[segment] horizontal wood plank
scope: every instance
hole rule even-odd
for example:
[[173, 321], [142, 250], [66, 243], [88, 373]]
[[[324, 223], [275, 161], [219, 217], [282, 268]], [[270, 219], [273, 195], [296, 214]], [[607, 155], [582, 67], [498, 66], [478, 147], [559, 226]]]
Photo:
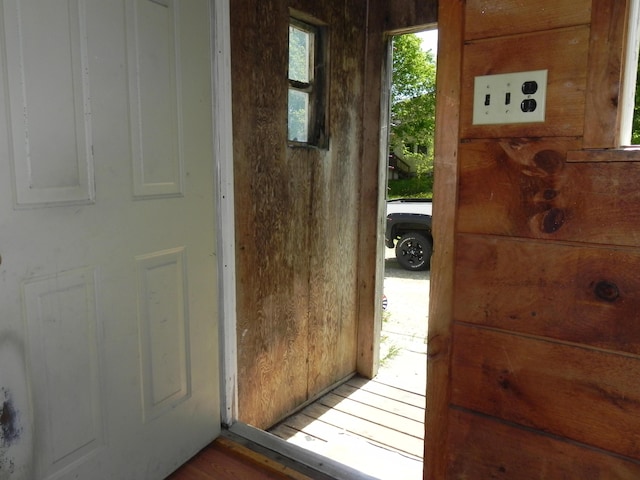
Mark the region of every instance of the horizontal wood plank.
[[318, 403], [334, 410], [384, 426], [388, 426], [391, 428], [420, 439], [424, 438], [424, 422], [413, 420], [397, 414], [375, 407], [370, 406], [359, 402], [330, 393], [322, 397]]
[[[326, 443], [335, 439], [337, 435], [344, 433], [344, 430], [326, 422], [318, 420], [316, 417], [305, 413], [299, 413], [286, 419], [283, 423], [268, 432], [275, 434], [287, 441], [290, 437], [285, 435], [290, 434], [294, 431], [298, 431], [311, 437], [308, 441], [313, 442], [315, 438]], [[278, 429], [282, 426], [288, 427], [287, 430]]]
[[567, 150], [576, 150], [576, 139], [545, 139], [516, 139], [497, 141], [471, 141], [460, 144], [460, 189], [458, 219], [458, 228], [460, 232], [494, 234], [508, 236], [632, 246], [640, 246], [640, 192], [637, 179], [640, 174], [640, 162], [586, 163], [566, 163]]
[[[586, 68], [588, 59], [589, 29], [586, 25], [572, 28], [482, 41], [470, 41], [464, 47], [464, 58], [461, 97], [461, 138], [541, 137], [570, 136], [582, 135], [584, 127]], [[492, 125], [472, 125], [473, 111], [474, 80], [476, 76], [536, 70], [548, 70], [545, 118], [545, 122]]]
[[599, 479], [616, 480], [628, 480], [640, 478], [640, 465], [635, 462], [609, 455], [597, 450], [506, 424], [497, 420], [454, 409], [450, 412], [451, 420], [451, 462], [449, 478], [453, 480], [474, 479], [502, 479], [535, 480], [568, 479], [593, 480]]
[[458, 242], [455, 293], [466, 300], [455, 304], [453, 317], [459, 321], [552, 338], [640, 355], [640, 323], [636, 320], [640, 307], [640, 250], [604, 248], [524, 241], [492, 236], [458, 235]]
[[550, 30], [569, 26], [589, 24], [591, 18], [591, 0], [559, 0], [552, 3], [546, 2], [523, 2], [519, 0], [503, 0], [499, 2], [492, 0], [466, 0], [465, 15], [468, 20], [465, 24], [465, 36], [467, 40], [480, 38], [495, 37], [527, 32]]
[[640, 361], [636, 358], [493, 331], [471, 326], [456, 325], [454, 329], [455, 340], [452, 361], [452, 404], [600, 448], [607, 451], [640, 460], [640, 384], [637, 372], [640, 367]]
[[378, 395], [421, 408], [425, 409], [425, 395], [412, 392], [389, 385], [375, 381], [364, 379], [360, 377], [352, 377], [346, 384], [353, 387], [359, 388], [365, 391], [374, 393]]
[[640, 162], [640, 148], [636, 147], [625, 147], [627, 148], [612, 149], [591, 149], [571, 151], [567, 152], [567, 162]]
[[417, 407], [397, 400], [379, 395], [360, 389], [355, 388], [349, 385], [344, 384], [333, 391], [337, 395], [353, 400], [362, 404], [371, 406], [385, 411], [394, 413], [403, 417], [420, 422], [424, 422], [424, 408]]
[[371, 421], [359, 418], [319, 404], [313, 404], [303, 410], [306, 415], [320, 419], [325, 422], [376, 443], [396, 450], [403, 451], [417, 458], [421, 458], [423, 453], [423, 441], [420, 439], [397, 430], [391, 427], [380, 425]]
[[380, 3], [385, 7], [384, 15], [385, 19], [385, 30], [394, 32], [401, 31], [406, 31], [408, 26], [427, 25], [434, 25], [437, 21], [437, 3], [433, 1], [425, 1], [417, 2], [414, 0], [395, 0], [391, 2]]
[[[327, 413], [326, 407], [322, 406], [292, 416], [269, 432], [288, 441], [295, 432], [302, 433], [293, 442], [307, 449], [318, 452], [327, 450], [321, 443], [335, 443], [342, 444], [341, 439], [348, 435], [358, 438], [385, 449], [419, 460], [422, 458], [406, 450], [405, 437], [412, 438], [399, 434], [395, 434], [394, 440], [402, 439], [398, 445], [389, 445], [390, 441], [381, 441], [373, 435], [362, 435], [356, 431], [346, 428], [353, 423], [349, 421], [344, 422], [345, 415], [341, 416], [343, 423], [337, 424], [336, 419], [320, 419], [316, 416]], [[384, 436], [387, 431], [380, 429], [376, 429], [380, 437]], [[358, 428], [363, 432], [366, 428]], [[360, 423], [366, 426], [367, 422]], [[368, 426], [375, 426], [375, 423]]]

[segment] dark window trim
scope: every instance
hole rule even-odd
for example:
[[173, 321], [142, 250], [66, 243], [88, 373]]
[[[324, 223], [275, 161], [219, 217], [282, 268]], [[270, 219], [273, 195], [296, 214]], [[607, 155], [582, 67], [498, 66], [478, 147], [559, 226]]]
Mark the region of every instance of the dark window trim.
[[309, 83], [288, 79], [288, 90], [295, 90], [310, 94], [307, 138], [307, 142], [289, 141], [287, 132], [287, 142], [290, 147], [303, 147], [328, 149], [329, 143], [329, 138], [327, 126], [327, 102], [326, 98], [327, 70], [326, 66], [328, 55], [327, 26], [306, 16], [301, 20], [302, 14], [292, 11], [289, 24], [313, 34], [313, 55]]

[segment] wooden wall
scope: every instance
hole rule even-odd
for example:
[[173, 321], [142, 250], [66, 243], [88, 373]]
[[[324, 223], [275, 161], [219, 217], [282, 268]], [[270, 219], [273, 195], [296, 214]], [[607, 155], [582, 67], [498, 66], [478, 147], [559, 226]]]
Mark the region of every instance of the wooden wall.
[[[362, 159], [366, 1], [260, 0], [234, 0], [231, 4], [234, 157], [236, 206], [238, 379], [239, 420], [262, 428], [268, 427], [301, 404], [356, 371], [358, 324], [358, 262], [361, 178], [368, 168], [377, 177], [377, 158]], [[293, 148], [287, 146], [287, 96], [288, 28], [290, 8], [309, 15], [327, 25], [329, 34], [328, 109], [330, 144], [329, 149]], [[374, 304], [371, 289], [367, 303]], [[375, 216], [376, 205], [369, 208]]]
[[[640, 479], [640, 247], [640, 153], [615, 149], [620, 116], [620, 86], [628, 1], [609, 0], [469, 0], [440, 2], [440, 34], [434, 233], [436, 249], [432, 272], [432, 307], [430, 319], [425, 478], [434, 479]], [[471, 122], [474, 76], [548, 68], [547, 120], [540, 124], [474, 126]]]

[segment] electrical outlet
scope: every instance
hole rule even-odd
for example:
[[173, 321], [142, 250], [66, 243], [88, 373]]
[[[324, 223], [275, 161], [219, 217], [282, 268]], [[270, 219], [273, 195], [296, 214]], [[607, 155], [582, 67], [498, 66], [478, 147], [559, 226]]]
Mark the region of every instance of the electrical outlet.
[[539, 71], [519, 72], [475, 77], [474, 88], [473, 119], [473, 125], [503, 124], [545, 122], [545, 115], [547, 80], [547, 70], [537, 70]]

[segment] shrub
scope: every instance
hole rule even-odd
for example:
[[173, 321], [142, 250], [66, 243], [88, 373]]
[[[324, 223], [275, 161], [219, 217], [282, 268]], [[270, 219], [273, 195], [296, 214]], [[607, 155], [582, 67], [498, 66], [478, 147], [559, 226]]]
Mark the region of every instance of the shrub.
[[420, 176], [408, 179], [389, 180], [387, 196], [388, 199], [402, 198], [426, 198], [428, 199], [433, 197], [433, 174], [431, 173], [420, 177]]
[[433, 171], [433, 156], [423, 153], [415, 153], [404, 150], [403, 155], [404, 159], [409, 163], [415, 164], [416, 168], [416, 172], [418, 177], [423, 177], [427, 176], [432, 175]]

